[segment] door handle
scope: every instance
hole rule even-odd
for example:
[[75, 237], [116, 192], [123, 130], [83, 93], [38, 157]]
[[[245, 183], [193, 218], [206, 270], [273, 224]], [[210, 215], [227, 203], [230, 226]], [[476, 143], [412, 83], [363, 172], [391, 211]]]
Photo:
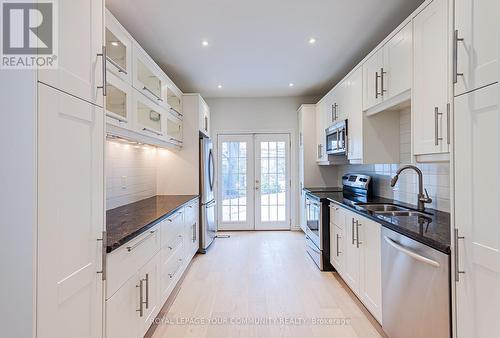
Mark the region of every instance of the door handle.
[[461, 73], [458, 73], [458, 42], [464, 41], [464, 39], [459, 37], [458, 29], [454, 31], [453, 52], [453, 82], [455, 85], [458, 81], [458, 76], [462, 76], [465, 74]]
[[102, 71], [102, 86], [99, 86], [96, 88], [104, 90], [103, 91], [103, 96], [107, 96], [107, 86], [106, 88], [107, 80], [106, 65], [107, 55], [106, 46], [102, 46], [102, 52], [97, 54], [97, 56], [101, 57], [102, 61], [101, 67]]
[[380, 77], [381, 81], [381, 89], [380, 94], [382, 97], [387, 90], [384, 89], [384, 74], [387, 74], [387, 72], [385, 72], [383, 66], [381, 69], [381, 73]]
[[139, 312], [139, 316], [142, 317], [143, 317], [144, 311], [143, 306], [144, 302], [143, 295], [143, 280], [142, 278], [139, 282], [139, 285], [136, 285], [136, 288], [139, 288], [139, 309], [136, 310], [136, 312]]
[[451, 142], [451, 138], [450, 140], [451, 134], [451, 130], [450, 123], [451, 125], [450, 117], [451, 119], [450, 112], [450, 103], [447, 103], [447, 144], [449, 145]]
[[337, 258], [341, 253], [341, 251], [339, 249], [339, 241], [340, 235], [338, 234], [336, 234], [336, 252]]
[[455, 239], [454, 244], [454, 253], [455, 273], [455, 281], [459, 283], [460, 278], [460, 274], [464, 274], [466, 272], [461, 270], [460, 271], [459, 262], [459, 240], [463, 240], [465, 238], [461, 236], [459, 236], [458, 229], [454, 228], [454, 235]]
[[145, 304], [146, 309], [150, 308], [149, 307], [149, 274], [146, 274], [145, 277], [144, 282], [145, 280], [146, 285], [145, 289], [146, 293], [146, 297]]
[[356, 247], [359, 248], [359, 245], [363, 243], [359, 241], [359, 228], [360, 224], [358, 220], [356, 220]]
[[152, 230], [154, 231], [150, 231], [150, 234], [142, 239], [138, 242], [131, 246], [126, 247], [127, 251], [130, 252], [139, 246], [148, 239], [154, 235], [154, 233], [158, 230]]
[[117, 63], [111, 58], [106, 55], [106, 61], [112, 64], [113, 66], [117, 68], [119, 73], [122, 73], [126, 75], [128, 74], [126, 70]]
[[375, 98], [377, 99], [379, 94], [378, 89], [378, 81], [379, 77], [378, 72], [375, 72]]
[[163, 99], [157, 95], [151, 90], [148, 87], [144, 86], [143, 85], [143, 90], [147, 91], [148, 92], [152, 95], [159, 101], [163, 101]]
[[355, 243], [354, 232], [354, 227], [355, 221], [353, 217], [352, 219], [352, 245], [356, 244]]
[[442, 140], [442, 137], [439, 137], [439, 115], [441, 115], [443, 114], [439, 112], [439, 108], [437, 107], [436, 106], [434, 110], [435, 120], [435, 145], [437, 146], [439, 145], [439, 141]]

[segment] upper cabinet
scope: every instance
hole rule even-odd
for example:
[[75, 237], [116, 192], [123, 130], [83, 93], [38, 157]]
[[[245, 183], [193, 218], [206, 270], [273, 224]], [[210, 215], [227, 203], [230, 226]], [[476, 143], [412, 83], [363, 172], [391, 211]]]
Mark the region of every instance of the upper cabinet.
[[327, 121], [332, 122], [331, 103], [328, 96], [332, 94], [327, 94], [321, 101], [317, 103], [315, 115], [316, 119], [316, 141], [317, 145], [316, 154], [316, 161], [320, 164], [325, 161], [327, 161], [326, 148], [326, 139], [325, 130], [327, 127]]
[[377, 112], [399, 104], [406, 101], [410, 98], [412, 68], [412, 28], [410, 22], [398, 32], [381, 48], [374, 53], [363, 65], [363, 110], [370, 112]]
[[206, 102], [200, 97], [201, 98], [200, 107], [200, 115], [199, 113], [200, 122], [199, 120], [200, 126], [200, 130], [204, 135], [209, 137], [210, 135], [210, 109]]
[[132, 108], [131, 99], [132, 101], [132, 88], [129, 84], [116, 75], [108, 70], [107, 77], [107, 93], [105, 109], [106, 108], [107, 123], [123, 127], [131, 126], [130, 119]]
[[498, 42], [500, 38], [500, 1], [496, 0], [457, 0], [455, 3], [455, 23], [456, 29], [454, 39], [454, 71], [455, 95], [459, 95], [485, 86], [494, 83], [498, 81], [499, 75], [498, 60], [499, 56], [498, 47]]
[[412, 128], [414, 145], [414, 155], [445, 153], [449, 151], [450, 137], [450, 107], [448, 99], [449, 82], [448, 73], [448, 0], [434, 0], [413, 19], [414, 41], [414, 69], [412, 102], [413, 118]]
[[104, 83], [103, 85], [105, 61], [103, 57], [104, 53], [103, 32], [103, 0], [77, 0], [73, 1], [58, 1], [58, 12], [60, 27], [58, 34], [58, 67], [54, 69], [38, 69], [38, 77], [39, 81], [91, 103], [103, 107]]
[[159, 104], [160, 104], [164, 101], [163, 88], [164, 83], [162, 82], [163, 75], [154, 63], [144, 51], [138, 45], [134, 45], [133, 53], [134, 57], [133, 86], [140, 92]]
[[184, 94], [182, 98], [182, 107], [183, 111], [190, 115], [195, 115], [197, 121], [193, 125], [201, 134], [205, 136], [210, 137], [211, 133], [210, 122], [210, 108], [203, 98], [198, 94], [192, 93], [194, 94]]
[[114, 74], [130, 84], [132, 83], [132, 39], [125, 30], [111, 14], [109, 11], [106, 11], [106, 18], [105, 41], [106, 49], [107, 69]]

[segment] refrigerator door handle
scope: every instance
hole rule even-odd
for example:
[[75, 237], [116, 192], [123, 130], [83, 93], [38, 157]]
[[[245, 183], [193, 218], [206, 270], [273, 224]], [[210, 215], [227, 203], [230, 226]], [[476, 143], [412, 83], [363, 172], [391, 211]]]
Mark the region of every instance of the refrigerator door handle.
[[216, 200], [214, 200], [216, 199], [212, 200], [206, 203], [204, 206], [207, 208], [211, 207], [216, 204]]
[[209, 150], [208, 167], [208, 178], [209, 182], [210, 190], [213, 191], [214, 185], [214, 162], [212, 149]]

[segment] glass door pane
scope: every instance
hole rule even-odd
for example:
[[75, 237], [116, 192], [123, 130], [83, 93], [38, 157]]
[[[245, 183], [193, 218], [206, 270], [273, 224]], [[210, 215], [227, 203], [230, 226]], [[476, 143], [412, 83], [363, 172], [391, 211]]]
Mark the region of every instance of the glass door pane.
[[219, 229], [236, 230], [249, 229], [253, 229], [253, 173], [251, 169], [249, 172], [249, 163], [253, 163], [253, 147], [252, 136], [244, 135], [225, 135], [219, 137], [219, 167], [220, 176], [219, 183], [220, 206]]
[[108, 28], [106, 28], [106, 46], [107, 56], [111, 61], [114, 66], [123, 71], [127, 73], [127, 46]]
[[277, 229], [290, 228], [289, 215], [289, 169], [288, 160], [289, 152], [288, 147], [289, 143], [289, 139], [288, 135], [276, 134], [268, 135], [256, 135], [256, 203], [257, 207], [256, 214], [256, 229]]

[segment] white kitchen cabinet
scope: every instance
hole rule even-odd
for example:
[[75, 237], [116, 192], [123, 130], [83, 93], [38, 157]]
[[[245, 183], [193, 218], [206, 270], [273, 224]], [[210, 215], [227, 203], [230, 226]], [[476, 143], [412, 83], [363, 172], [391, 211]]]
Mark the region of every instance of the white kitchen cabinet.
[[133, 124], [136, 131], [154, 138], [165, 139], [166, 129], [166, 123], [167, 111], [162, 107], [150, 100], [144, 95], [136, 91], [135, 91], [133, 96], [134, 100], [133, 108], [135, 109], [134, 114], [134, 120]]
[[499, 71], [498, 62], [500, 54], [498, 44], [500, 37], [500, 2], [497, 0], [455, 0], [455, 23], [456, 31], [454, 39], [454, 46], [455, 52], [453, 56], [455, 61], [454, 68], [455, 95], [459, 95], [494, 83], [499, 80]]
[[[411, 80], [412, 72], [412, 28], [410, 22], [402, 28], [382, 47], [373, 54], [363, 65], [363, 110], [372, 113], [390, 108], [410, 99]], [[379, 104], [386, 102], [383, 106]]]
[[500, 152], [498, 139], [500, 86], [495, 84], [455, 98], [455, 113], [454, 128], [456, 137], [454, 166], [455, 176], [455, 227], [457, 231], [454, 244], [457, 320], [457, 337], [491, 337], [494, 332], [500, 332], [500, 322], [497, 317], [500, 310], [500, 217], [498, 210], [500, 199], [498, 174], [500, 170], [499, 157]]
[[36, 311], [37, 317], [36, 336], [42, 338], [62, 338], [74, 336], [77, 331], [81, 337], [100, 337], [102, 332], [102, 308], [103, 286], [102, 275], [98, 273], [102, 267], [101, 261], [104, 211], [104, 176], [103, 172], [104, 144], [104, 116], [102, 108], [42, 84], [38, 84], [37, 199], [38, 203], [36, 244], [37, 248], [37, 264]]
[[106, 20], [105, 39], [105, 43], [107, 54], [107, 69], [115, 75], [130, 85], [132, 84], [132, 60], [133, 40], [126, 30], [121, 25], [111, 13], [110, 11], [106, 9]]
[[164, 104], [165, 101], [163, 87], [165, 84], [164, 75], [158, 67], [143, 49], [138, 45], [134, 43], [133, 50], [133, 57], [134, 61], [133, 66], [133, 86], [144, 95], [156, 103], [160, 105]]
[[329, 100], [328, 96], [327, 96], [317, 103], [316, 108], [316, 160], [318, 163], [323, 162], [328, 160], [328, 157], [326, 153], [326, 139], [325, 130], [327, 127], [326, 120], [329, 115]]
[[160, 253], [158, 253], [131, 277], [125, 283], [106, 303], [106, 338], [117, 338], [128, 337], [132, 338], [143, 337], [151, 325], [152, 321], [158, 313], [162, 304], [159, 297], [159, 287]]
[[57, 36], [58, 42], [57, 69], [38, 69], [38, 80], [41, 82], [97, 105], [103, 108], [103, 69], [105, 65], [105, 61], [102, 56], [104, 43], [103, 38], [104, 22], [103, 18], [104, 6], [104, 0], [76, 0], [72, 1], [58, 1], [58, 18], [59, 22]]
[[352, 72], [344, 82], [348, 84], [345, 91], [345, 106], [349, 113], [348, 125], [347, 148], [347, 155], [350, 163], [355, 164], [392, 163], [399, 163], [400, 125], [399, 112], [395, 111], [391, 111], [368, 116], [362, 111], [362, 102], [361, 98], [363, 94], [362, 85], [362, 76], [363, 72], [362, 67], [360, 67]]
[[211, 133], [210, 122], [210, 108], [200, 94], [184, 94], [182, 97], [182, 108], [184, 112], [188, 112], [188, 114], [196, 114], [197, 118], [197, 127], [195, 122], [194, 127], [198, 129], [204, 136], [210, 137]]
[[171, 111], [166, 114], [166, 135], [169, 141], [181, 145], [183, 142], [183, 122], [182, 115], [178, 114], [175, 114], [175, 111]]
[[358, 216], [356, 225], [358, 230], [356, 236], [360, 243], [361, 252], [360, 259], [360, 273], [359, 296], [361, 300], [378, 321], [382, 323], [382, 300], [381, 261], [381, 225], [366, 218]]
[[187, 260], [191, 260], [191, 258], [195, 255], [199, 248], [199, 205], [198, 201], [195, 201], [185, 207], [185, 218], [184, 223], [185, 231], [186, 255]]
[[381, 92], [380, 83], [381, 70], [383, 67], [384, 62], [383, 58], [384, 54], [382, 48], [372, 55], [369, 59], [364, 62], [362, 67], [363, 71], [363, 110], [365, 111], [381, 103], [383, 100]]
[[330, 222], [330, 244], [331, 250], [330, 259], [332, 264], [337, 270], [339, 274], [377, 320], [382, 324], [382, 299], [381, 264], [381, 225], [377, 223], [332, 203], [330, 207], [332, 212]]
[[449, 82], [448, 77], [448, 0], [434, 0], [413, 19], [414, 40], [414, 71], [412, 102], [413, 120], [412, 127], [414, 155], [436, 154], [449, 152], [451, 112], [448, 97]]
[[106, 107], [106, 122], [117, 126], [123, 128], [133, 129], [133, 117], [132, 119], [133, 111], [132, 97], [133, 91], [132, 86], [116, 75], [108, 70], [107, 77], [107, 92], [105, 109]]

